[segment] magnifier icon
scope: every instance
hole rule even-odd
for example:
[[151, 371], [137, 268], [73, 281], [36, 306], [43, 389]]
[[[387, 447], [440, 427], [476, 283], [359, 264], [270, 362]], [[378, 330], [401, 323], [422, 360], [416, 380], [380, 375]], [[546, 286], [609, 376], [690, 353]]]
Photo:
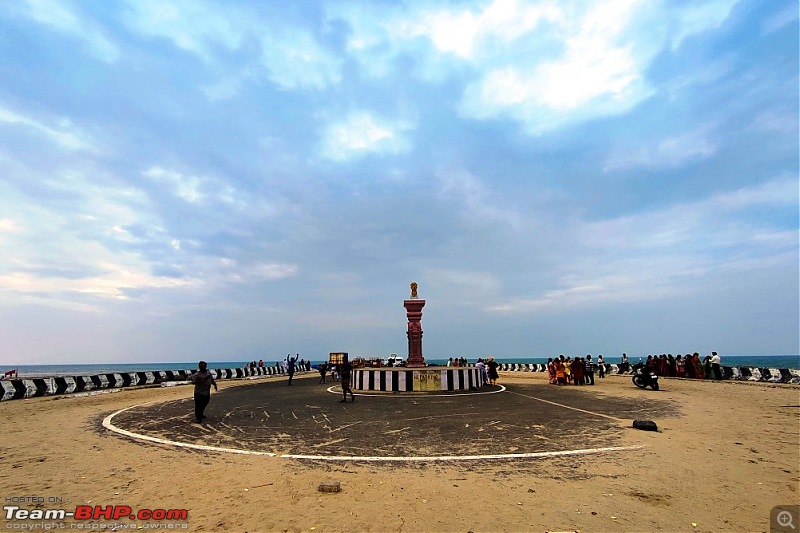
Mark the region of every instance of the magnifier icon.
[[779, 526], [784, 527], [789, 527], [793, 530], [795, 530], [795, 527], [793, 523], [793, 518], [792, 514], [788, 511], [785, 510], [778, 513], [776, 517], [777, 522]]

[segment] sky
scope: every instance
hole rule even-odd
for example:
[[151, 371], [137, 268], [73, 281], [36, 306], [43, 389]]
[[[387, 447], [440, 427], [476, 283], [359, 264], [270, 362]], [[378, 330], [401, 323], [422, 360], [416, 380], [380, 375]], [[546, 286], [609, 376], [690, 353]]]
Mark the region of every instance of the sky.
[[420, 1], [349, 0], [278, 2], [179, 0], [76, 1], [20, 0], [0, 3], [0, 364], [277, 360], [291, 352], [316, 360], [341, 351], [364, 356], [407, 355], [405, 308], [412, 280], [420, 285], [424, 357], [532, 357], [700, 352], [744, 355], [800, 354], [800, 191], [798, 164], [798, 6], [796, 0]]

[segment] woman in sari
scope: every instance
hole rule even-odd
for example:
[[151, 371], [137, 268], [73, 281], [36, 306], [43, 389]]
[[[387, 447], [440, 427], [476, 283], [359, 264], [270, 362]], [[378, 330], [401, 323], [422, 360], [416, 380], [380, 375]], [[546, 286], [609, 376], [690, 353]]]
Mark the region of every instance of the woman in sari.
[[568, 383], [566, 382], [565, 365], [563, 359], [558, 359], [554, 362], [557, 380], [557, 385], [565, 385]]
[[672, 355], [673, 354], [667, 354], [667, 365], [668, 371], [667, 375], [670, 377], [675, 377], [678, 375], [677, 372], [676, 362]]
[[553, 384], [557, 383], [557, 377], [556, 372], [555, 365], [552, 358], [548, 358], [547, 368], [549, 379], [549, 384]]
[[573, 375], [573, 384], [578, 385], [584, 385], [584, 368], [582, 358], [578, 357], [573, 361], [571, 370]]
[[675, 362], [676, 366], [676, 373], [677, 377], [685, 377], [685, 371], [684, 362], [681, 354], [677, 354]]
[[697, 379], [704, 379], [705, 377], [703, 366], [698, 353], [696, 351], [692, 357], [692, 364], [694, 371], [694, 377]]

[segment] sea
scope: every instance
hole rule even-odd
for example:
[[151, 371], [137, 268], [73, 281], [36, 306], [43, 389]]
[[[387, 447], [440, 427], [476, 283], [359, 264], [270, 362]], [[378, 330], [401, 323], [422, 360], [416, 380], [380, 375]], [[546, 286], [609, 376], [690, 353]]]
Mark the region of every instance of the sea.
[[[19, 378], [31, 378], [69, 376], [84, 376], [111, 373], [125, 373], [170, 370], [196, 370], [196, 361], [186, 362], [96, 363], [88, 364], [15, 365], [0, 363], [0, 376], [8, 370], [16, 370]], [[786, 368], [800, 370], [800, 355], [721, 355], [722, 366], [769, 368]], [[519, 357], [517, 358], [494, 358], [498, 363], [525, 364], [541, 364], [547, 362], [548, 357]], [[241, 368], [250, 362], [243, 361], [208, 361], [208, 367], [214, 369]], [[447, 365], [448, 359], [425, 359], [429, 365]], [[619, 357], [603, 357], [606, 363], [613, 364], [621, 362]], [[640, 360], [638, 356], [628, 358], [630, 363], [634, 364]], [[273, 366], [280, 363], [276, 361], [264, 361], [264, 365]], [[323, 360], [311, 360], [312, 365], [319, 365]], [[470, 359], [471, 363], [475, 361], [474, 357]]]

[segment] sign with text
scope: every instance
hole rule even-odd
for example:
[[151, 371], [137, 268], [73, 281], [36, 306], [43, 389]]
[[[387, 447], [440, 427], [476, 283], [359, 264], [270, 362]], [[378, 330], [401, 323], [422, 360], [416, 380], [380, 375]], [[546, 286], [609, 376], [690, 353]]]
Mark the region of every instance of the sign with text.
[[421, 370], [419, 371], [414, 371], [413, 376], [413, 391], [441, 391], [441, 371], [432, 370], [428, 371]]
[[344, 363], [344, 362], [348, 360], [348, 353], [344, 352], [330, 352], [329, 355], [329, 363], [333, 365], [340, 365]]

